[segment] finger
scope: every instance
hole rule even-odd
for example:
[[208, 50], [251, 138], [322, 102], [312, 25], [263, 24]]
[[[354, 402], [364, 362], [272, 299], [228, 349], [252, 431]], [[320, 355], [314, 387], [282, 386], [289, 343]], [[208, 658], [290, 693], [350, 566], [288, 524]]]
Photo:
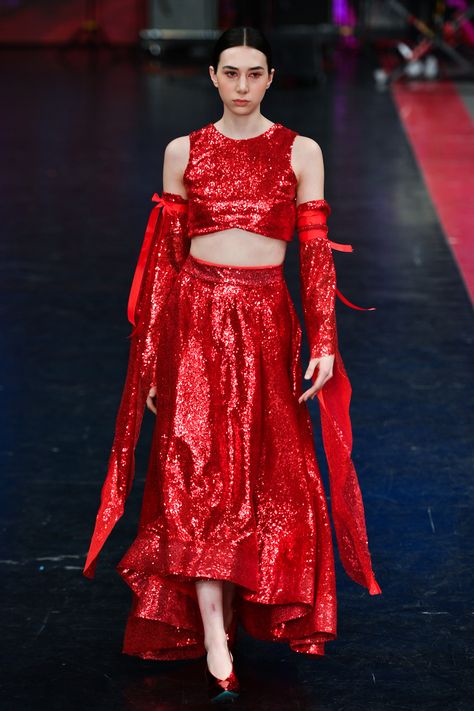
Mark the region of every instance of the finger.
[[309, 363], [306, 371], [304, 377], [306, 379], [310, 379], [313, 375], [315, 368], [318, 366], [319, 362], [317, 359], [312, 359]]
[[321, 373], [321, 377], [317, 379], [312, 389], [311, 390], [313, 391], [310, 396], [313, 399], [317, 394], [324, 386], [332, 376], [332, 372]]
[[316, 392], [315, 385], [317, 384], [315, 384], [301, 395], [298, 401], [300, 403], [303, 401], [305, 401], [310, 397]]
[[321, 374], [319, 373], [315, 383], [302, 394], [299, 399], [299, 403], [303, 402], [301, 401], [306, 401], [316, 390], [317, 383], [321, 380]]
[[146, 404], [149, 410], [153, 412], [155, 414], [157, 414], [157, 410], [154, 403], [152, 398], [150, 397], [148, 397], [146, 401]]
[[326, 376], [325, 372], [320, 370], [311, 390], [311, 395], [312, 395], [318, 392], [324, 384]]
[[318, 392], [332, 376], [332, 370], [330, 371], [320, 371], [312, 387], [305, 391], [300, 397], [298, 401], [300, 404], [303, 400], [307, 400], [309, 398], [314, 399]]

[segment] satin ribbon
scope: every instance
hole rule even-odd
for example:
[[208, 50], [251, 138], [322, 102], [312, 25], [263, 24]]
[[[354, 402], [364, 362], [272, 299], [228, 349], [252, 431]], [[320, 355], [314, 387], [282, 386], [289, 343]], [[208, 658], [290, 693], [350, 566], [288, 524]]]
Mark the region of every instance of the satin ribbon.
[[183, 211], [187, 209], [187, 205], [183, 203], [178, 203], [166, 200], [155, 192], [152, 197], [152, 201], [157, 203], [152, 209], [148, 220], [142, 245], [132, 282], [128, 302], [127, 313], [129, 322], [136, 327], [135, 313], [145, 268], [147, 263], [151, 245], [160, 214], [164, 217], [170, 211]]
[[[328, 229], [326, 224], [322, 223], [316, 225], [312, 225], [305, 230], [299, 219], [298, 225], [299, 242], [306, 243], [315, 238], [320, 238], [327, 239], [327, 233]], [[330, 246], [337, 251], [346, 252], [350, 252], [354, 251], [352, 245], [334, 242], [328, 239]]]
[[376, 310], [376, 307], [361, 307], [354, 304], [347, 299], [340, 291], [336, 286], [336, 294], [341, 301], [348, 306], [353, 309], [360, 310]]
[[[329, 204], [324, 200], [319, 201], [312, 201], [303, 204], [312, 205], [305, 209], [299, 209], [297, 213], [297, 225], [298, 235], [301, 242], [305, 243], [317, 237], [327, 239], [328, 228], [327, 225], [327, 217], [332, 213]], [[353, 246], [334, 242], [328, 240], [332, 248], [339, 251], [348, 252], [353, 251]], [[299, 208], [303, 207], [300, 204]]]
[[[343, 252], [354, 252], [352, 245], [333, 242], [327, 238], [328, 228], [326, 222], [326, 214], [330, 213], [326, 210], [320, 208], [305, 211], [301, 211], [297, 218], [297, 222], [298, 236], [301, 243], [305, 244], [316, 238], [327, 239], [332, 249]], [[343, 303], [353, 309], [360, 310], [376, 310], [376, 307], [361, 307], [352, 303], [336, 287], [336, 295]], [[314, 224], [315, 215], [322, 221], [316, 224]]]

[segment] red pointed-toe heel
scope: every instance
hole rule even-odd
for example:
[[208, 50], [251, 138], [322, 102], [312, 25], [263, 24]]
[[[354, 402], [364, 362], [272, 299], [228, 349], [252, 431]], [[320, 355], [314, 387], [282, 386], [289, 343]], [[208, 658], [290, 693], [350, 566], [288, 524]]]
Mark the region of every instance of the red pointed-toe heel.
[[211, 673], [207, 664], [207, 658], [205, 662], [205, 674], [207, 682], [208, 695], [211, 702], [216, 703], [233, 700], [239, 697], [240, 693], [240, 685], [234, 670], [232, 653], [229, 651], [232, 663], [232, 667], [231, 672], [227, 678], [223, 680], [217, 678]]

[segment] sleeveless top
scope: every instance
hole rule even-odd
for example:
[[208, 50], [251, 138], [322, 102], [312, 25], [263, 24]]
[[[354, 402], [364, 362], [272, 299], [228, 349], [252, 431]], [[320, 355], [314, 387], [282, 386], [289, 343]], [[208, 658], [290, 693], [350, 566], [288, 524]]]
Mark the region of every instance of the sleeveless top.
[[276, 122], [259, 136], [243, 139], [233, 139], [225, 136], [211, 123], [189, 134], [190, 142], [189, 160], [183, 175], [183, 181], [188, 195], [188, 236], [192, 237], [231, 228], [239, 228], [273, 238], [291, 241], [295, 230], [296, 214], [296, 194], [297, 178], [291, 166], [291, 151], [294, 140], [298, 133]]

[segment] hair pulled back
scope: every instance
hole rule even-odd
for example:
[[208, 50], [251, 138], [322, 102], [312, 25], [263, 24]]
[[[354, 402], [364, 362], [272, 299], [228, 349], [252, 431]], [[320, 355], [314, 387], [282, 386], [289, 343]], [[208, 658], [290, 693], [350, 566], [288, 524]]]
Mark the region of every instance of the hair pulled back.
[[268, 73], [272, 68], [272, 56], [271, 47], [268, 41], [261, 31], [253, 27], [241, 26], [237, 26], [225, 30], [215, 43], [211, 56], [211, 63], [216, 73], [220, 55], [223, 51], [229, 48], [237, 46], [248, 46], [256, 49], [262, 52], [266, 56], [268, 67]]

